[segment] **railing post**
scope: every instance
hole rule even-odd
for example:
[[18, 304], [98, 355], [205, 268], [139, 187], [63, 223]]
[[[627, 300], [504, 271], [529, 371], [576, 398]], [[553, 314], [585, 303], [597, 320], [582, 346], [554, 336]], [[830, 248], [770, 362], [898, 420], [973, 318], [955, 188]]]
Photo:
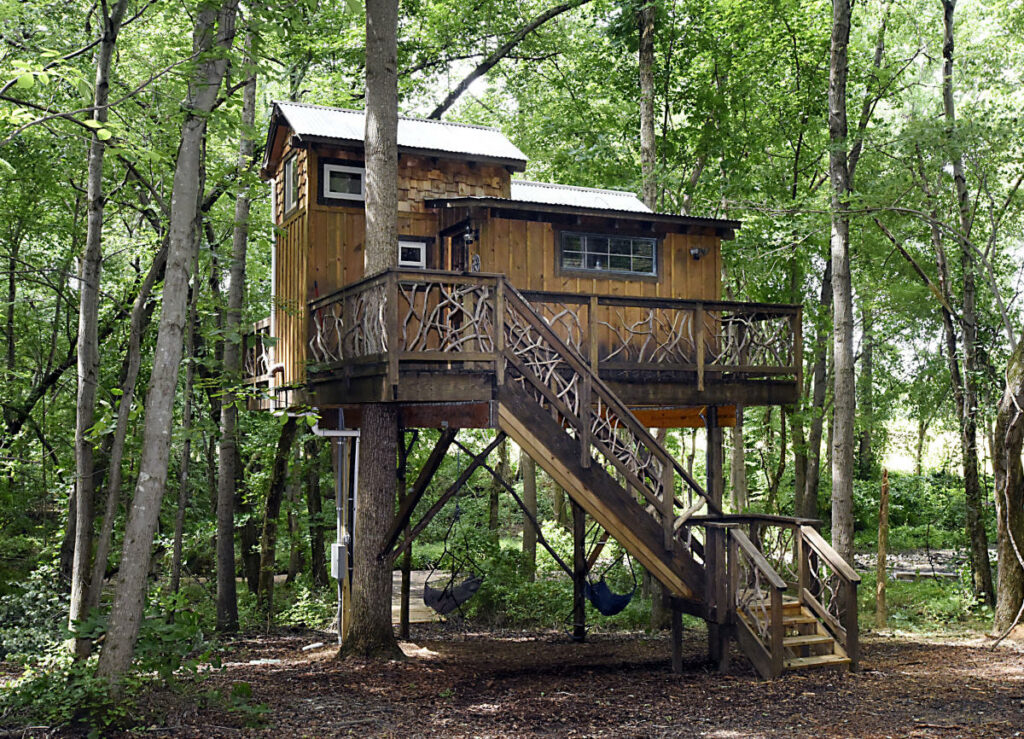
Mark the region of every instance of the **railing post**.
[[596, 335], [598, 300], [597, 295], [590, 295], [588, 306], [587, 331], [587, 354], [590, 364], [592, 370], [595, 374], [599, 374], [599, 358], [598, 343]]
[[696, 358], [698, 387], [698, 391], [703, 392], [704, 388], [705, 358], [705, 323], [703, 303], [698, 303], [694, 309], [694, 313], [696, 344]]
[[727, 546], [728, 551], [727, 560], [724, 566], [727, 577], [726, 608], [728, 623], [733, 623], [735, 616], [735, 606], [738, 587], [738, 575], [739, 569], [737, 561], [738, 553], [738, 544], [730, 528], [727, 528], [725, 534], [728, 543]]
[[804, 602], [804, 593], [808, 586], [809, 580], [809, 566], [807, 554], [807, 546], [803, 535], [802, 526], [796, 526], [794, 534], [794, 543], [798, 582], [797, 583], [797, 598], [800, 602]]
[[403, 347], [399, 347], [398, 286], [398, 273], [393, 270], [387, 273], [384, 290], [385, 310], [385, 342], [388, 354], [388, 365], [387, 374], [389, 387], [387, 400], [393, 400], [397, 398], [399, 379], [399, 356]]
[[850, 671], [856, 671], [859, 666], [859, 632], [857, 598], [857, 583], [843, 578], [843, 592], [844, 604], [842, 624], [846, 632], [846, 641], [845, 648], [850, 661]]
[[782, 590], [771, 584], [771, 631], [770, 635], [771, 645], [770, 651], [771, 655], [772, 677], [779, 676], [783, 670], [783, 650], [784, 628], [783, 599]]
[[493, 328], [494, 334], [493, 341], [495, 352], [495, 372], [496, 382], [499, 387], [504, 384], [505, 361], [504, 360], [505, 338], [504, 324], [505, 318], [505, 281], [503, 277], [498, 277], [496, 285]]

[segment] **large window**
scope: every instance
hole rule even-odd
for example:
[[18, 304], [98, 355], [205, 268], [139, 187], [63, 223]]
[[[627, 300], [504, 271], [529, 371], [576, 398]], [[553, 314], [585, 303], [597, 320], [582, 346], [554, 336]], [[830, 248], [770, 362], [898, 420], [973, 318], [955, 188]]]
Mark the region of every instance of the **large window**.
[[297, 156], [292, 156], [284, 163], [283, 201], [284, 199], [283, 210], [286, 215], [298, 205], [298, 175]]
[[657, 239], [647, 237], [625, 236], [568, 232], [563, 232], [561, 238], [561, 268], [568, 270], [581, 270], [632, 275], [653, 276], [657, 275], [656, 255]]
[[363, 201], [365, 197], [365, 168], [361, 167], [330, 163], [324, 163], [322, 170], [322, 195], [325, 200], [354, 200]]

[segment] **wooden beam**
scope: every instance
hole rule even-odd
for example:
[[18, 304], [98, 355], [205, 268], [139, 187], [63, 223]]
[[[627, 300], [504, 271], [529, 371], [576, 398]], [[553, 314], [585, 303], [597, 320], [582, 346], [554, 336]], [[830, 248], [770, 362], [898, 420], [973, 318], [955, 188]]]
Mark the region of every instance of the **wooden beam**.
[[499, 445], [506, 435], [503, 431], [499, 431], [493, 441], [478, 455], [473, 459], [459, 477], [441, 496], [438, 500], [424, 515], [400, 543], [391, 551], [384, 549], [379, 555], [381, 559], [388, 558], [392, 560], [407, 549], [433, 518], [444, 506], [461, 488], [478, 468], [485, 462], [491, 451]]
[[402, 499], [399, 510], [386, 539], [383, 551], [388, 552], [407, 527], [416, 506], [434, 477], [459, 430], [449, 428], [442, 431], [439, 440], [421, 469], [419, 474], [413, 486]]

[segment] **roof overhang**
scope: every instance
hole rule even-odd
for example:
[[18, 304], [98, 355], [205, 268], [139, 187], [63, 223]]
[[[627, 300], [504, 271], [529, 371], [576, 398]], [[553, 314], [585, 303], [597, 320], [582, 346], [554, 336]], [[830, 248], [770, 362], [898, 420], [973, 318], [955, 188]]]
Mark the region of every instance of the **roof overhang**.
[[670, 231], [683, 232], [712, 229], [719, 238], [732, 240], [735, 231], [743, 225], [740, 221], [667, 214], [537, 203], [489, 197], [432, 198], [425, 201], [426, 207], [438, 209], [471, 208], [487, 208], [500, 217], [521, 218], [532, 220], [550, 220], [556, 218], [560, 220], [565, 217], [588, 217], [612, 219], [640, 224], [660, 225]]

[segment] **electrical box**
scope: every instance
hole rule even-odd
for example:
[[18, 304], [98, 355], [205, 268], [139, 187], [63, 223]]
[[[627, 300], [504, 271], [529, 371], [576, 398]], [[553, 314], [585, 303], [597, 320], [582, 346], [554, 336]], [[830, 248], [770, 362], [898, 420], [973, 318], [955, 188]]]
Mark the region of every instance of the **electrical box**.
[[340, 579], [344, 576], [347, 576], [347, 546], [342, 543], [333, 543], [331, 546], [331, 576], [335, 579]]

